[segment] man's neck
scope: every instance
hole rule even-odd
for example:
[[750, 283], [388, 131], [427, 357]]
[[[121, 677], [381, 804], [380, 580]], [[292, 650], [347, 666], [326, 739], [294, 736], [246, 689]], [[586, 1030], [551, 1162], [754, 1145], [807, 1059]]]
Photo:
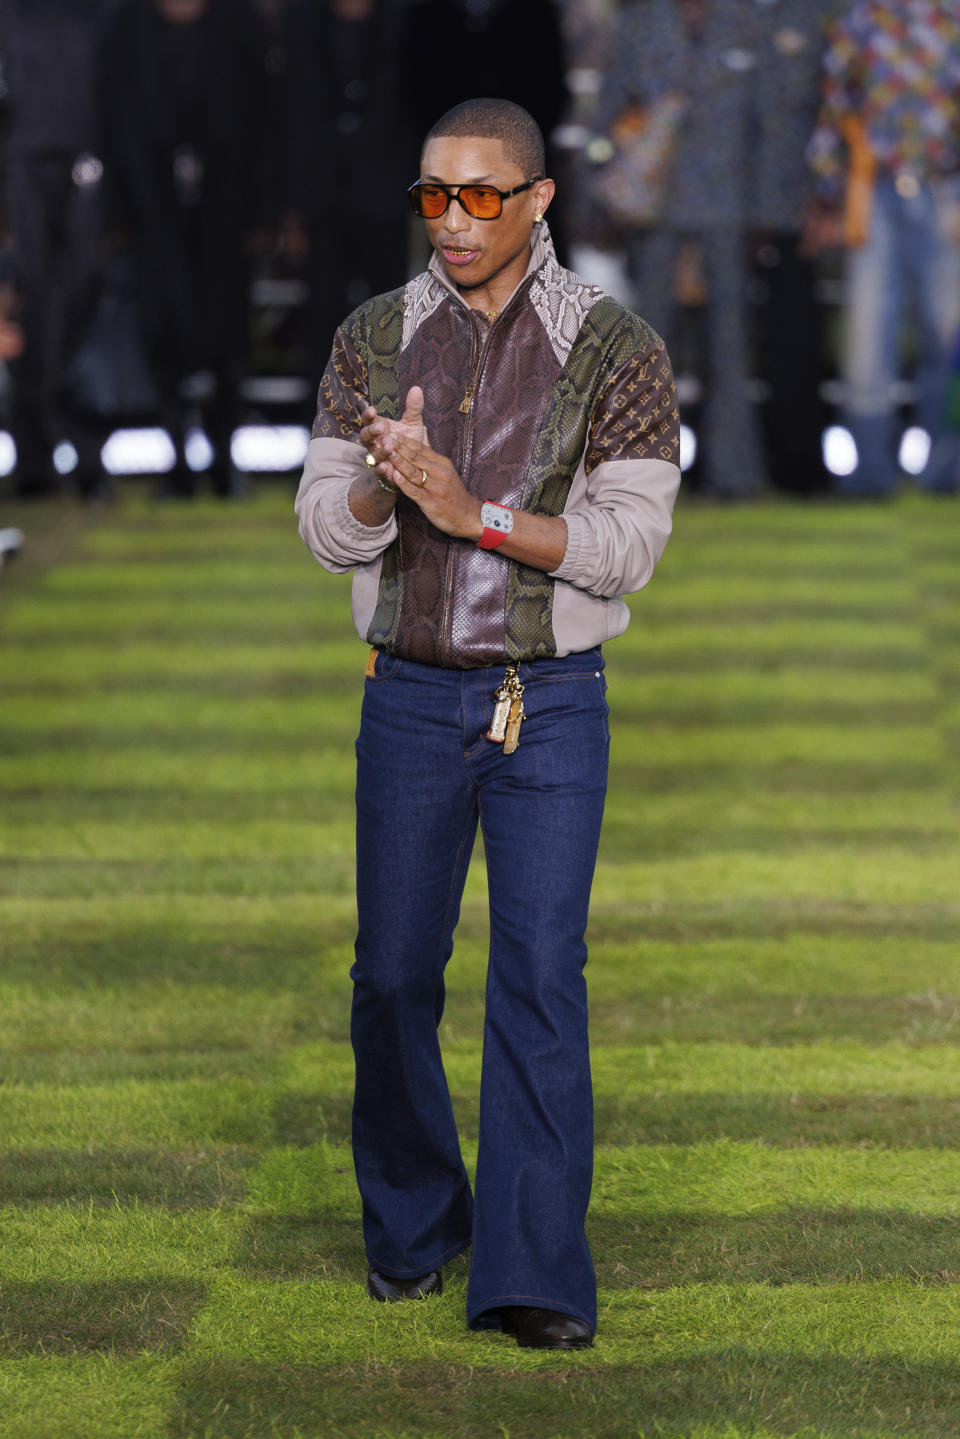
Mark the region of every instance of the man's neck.
[[474, 287], [457, 287], [459, 293], [466, 304], [490, 317], [498, 315], [524, 280], [530, 268], [535, 236], [531, 238], [531, 247], [503, 272], [491, 278], [490, 282]]

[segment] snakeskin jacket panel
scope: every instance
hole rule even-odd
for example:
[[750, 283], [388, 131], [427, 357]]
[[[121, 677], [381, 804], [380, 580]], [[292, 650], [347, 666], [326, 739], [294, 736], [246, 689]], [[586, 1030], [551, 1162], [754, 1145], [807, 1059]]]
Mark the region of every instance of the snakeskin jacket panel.
[[[297, 503], [301, 534], [317, 558], [331, 570], [355, 570], [353, 608], [357, 629], [371, 645], [425, 664], [464, 668], [556, 655], [590, 647], [622, 631], [628, 619], [621, 596], [646, 582], [666, 541], [679, 477], [679, 426], [672, 372], [662, 342], [643, 321], [557, 263], [545, 225], [540, 225], [526, 276], [493, 323], [463, 302], [436, 263], [402, 289], [366, 302], [340, 326], [320, 387], [317, 414]], [[401, 495], [394, 518], [379, 528], [364, 527], [350, 513], [346, 491], [363, 466], [359, 416], [369, 402], [385, 417], [398, 418], [411, 385], [422, 386], [431, 447], [452, 460], [468, 490], [479, 498], [566, 520], [568, 539], [564, 562], [552, 576], [438, 531], [411, 499]]]

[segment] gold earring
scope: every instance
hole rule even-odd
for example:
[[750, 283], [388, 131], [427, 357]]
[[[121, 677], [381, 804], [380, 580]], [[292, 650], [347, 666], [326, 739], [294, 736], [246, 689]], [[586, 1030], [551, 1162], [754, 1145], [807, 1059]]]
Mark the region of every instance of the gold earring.
[[540, 222], [543, 217], [541, 213], [537, 213], [535, 216], [535, 222]]

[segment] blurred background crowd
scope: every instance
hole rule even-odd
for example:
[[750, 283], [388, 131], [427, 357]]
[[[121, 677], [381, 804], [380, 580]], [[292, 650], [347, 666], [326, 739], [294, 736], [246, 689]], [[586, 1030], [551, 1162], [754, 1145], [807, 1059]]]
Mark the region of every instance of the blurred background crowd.
[[952, 0], [183, 0], [0, 0], [2, 228], [0, 280], [0, 494], [26, 499], [70, 491], [106, 500], [125, 474], [154, 473], [158, 496], [242, 495], [251, 471], [298, 468], [334, 327], [364, 297], [399, 285], [428, 258], [403, 193], [418, 175], [418, 138], [448, 106], [476, 94], [509, 97], [531, 109], [549, 138], [549, 167], [559, 186], [549, 224], [562, 261], [631, 304], [665, 337], [679, 379], [687, 482], [707, 495], [741, 500], [773, 488], [799, 496], [888, 497], [908, 481], [931, 494], [955, 494], [960, 456], [960, 3]]

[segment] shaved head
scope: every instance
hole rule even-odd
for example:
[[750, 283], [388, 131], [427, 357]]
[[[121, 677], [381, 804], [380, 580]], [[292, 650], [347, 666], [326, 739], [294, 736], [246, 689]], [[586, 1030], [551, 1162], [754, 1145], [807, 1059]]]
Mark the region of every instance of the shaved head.
[[543, 135], [536, 121], [524, 108], [510, 101], [493, 98], [481, 98], [464, 102], [447, 111], [431, 128], [424, 139], [421, 156], [430, 140], [447, 137], [496, 139], [502, 143], [505, 156], [529, 177], [545, 175], [545, 156]]

